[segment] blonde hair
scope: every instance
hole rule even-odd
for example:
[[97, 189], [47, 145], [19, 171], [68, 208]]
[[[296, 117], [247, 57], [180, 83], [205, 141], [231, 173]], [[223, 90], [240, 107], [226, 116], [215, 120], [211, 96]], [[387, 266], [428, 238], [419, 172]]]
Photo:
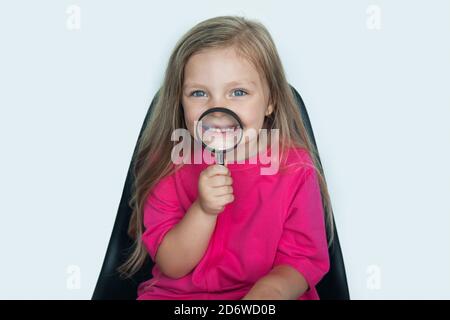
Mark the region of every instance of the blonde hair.
[[219, 16], [200, 22], [188, 31], [177, 43], [169, 59], [162, 86], [159, 90], [151, 116], [139, 139], [132, 172], [134, 176], [131, 199], [129, 205], [133, 209], [127, 234], [134, 240], [134, 248], [126, 262], [117, 269], [123, 277], [130, 277], [140, 270], [149, 255], [141, 240], [145, 228], [143, 222], [143, 210], [145, 202], [153, 186], [162, 178], [178, 170], [171, 164], [171, 151], [176, 142], [171, 141], [171, 134], [177, 128], [186, 128], [181, 100], [185, 66], [191, 56], [201, 50], [233, 47], [239, 56], [248, 59], [258, 71], [262, 79], [266, 80], [270, 91], [270, 100], [273, 104], [274, 110], [265, 120], [264, 127], [270, 129], [274, 128], [279, 129], [280, 158], [285, 159], [285, 150], [290, 147], [297, 147], [305, 149], [311, 157], [318, 176], [328, 231], [328, 245], [332, 243], [334, 231], [332, 210], [327, 187], [316, 149], [305, 129], [300, 111], [290, 86], [286, 79], [282, 64], [271, 36], [266, 28], [260, 22], [237, 16]]

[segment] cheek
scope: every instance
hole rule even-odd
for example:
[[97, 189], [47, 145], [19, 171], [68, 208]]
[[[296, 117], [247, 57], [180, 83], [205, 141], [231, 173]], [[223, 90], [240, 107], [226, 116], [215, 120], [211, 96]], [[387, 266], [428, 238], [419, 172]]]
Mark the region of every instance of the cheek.
[[243, 134], [243, 138], [244, 138], [246, 142], [253, 141], [255, 140], [260, 133], [260, 129], [262, 128], [263, 120], [264, 119], [260, 119], [260, 117], [253, 116], [243, 119], [241, 119], [243, 123], [245, 128]]
[[258, 130], [263, 127], [262, 126], [264, 121], [264, 113], [259, 110], [256, 111], [247, 113], [248, 114], [242, 114], [241, 116], [241, 120], [246, 129], [252, 128], [256, 130]]
[[191, 134], [193, 134], [195, 129], [195, 121], [197, 121], [200, 115], [196, 112], [193, 110], [187, 108], [184, 112], [184, 116], [187, 128]]
[[239, 106], [238, 110], [236, 110], [242, 121], [246, 129], [251, 128], [258, 130], [262, 127], [264, 120], [264, 115], [265, 109], [264, 105], [265, 101], [258, 96], [254, 96], [251, 100], [247, 101], [245, 105]]

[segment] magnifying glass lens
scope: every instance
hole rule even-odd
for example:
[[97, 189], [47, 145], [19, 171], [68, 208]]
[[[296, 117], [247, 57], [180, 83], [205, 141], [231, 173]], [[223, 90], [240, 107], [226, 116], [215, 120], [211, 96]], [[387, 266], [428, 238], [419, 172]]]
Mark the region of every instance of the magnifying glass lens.
[[198, 138], [201, 140], [203, 145], [215, 154], [219, 154], [222, 158], [219, 163], [223, 161], [223, 153], [232, 150], [240, 143], [243, 134], [243, 130], [241, 122], [237, 115], [229, 109], [223, 108], [214, 108], [208, 110], [200, 116], [199, 120], [198, 120], [196, 129]]

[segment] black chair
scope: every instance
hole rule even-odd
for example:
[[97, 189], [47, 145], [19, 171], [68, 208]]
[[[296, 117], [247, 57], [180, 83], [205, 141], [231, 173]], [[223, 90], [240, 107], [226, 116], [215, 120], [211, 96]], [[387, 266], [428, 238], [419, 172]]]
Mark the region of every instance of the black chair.
[[[131, 279], [122, 279], [116, 270], [118, 266], [124, 262], [130, 252], [133, 242], [129, 237], [127, 232], [129, 219], [131, 215], [131, 209], [127, 203], [131, 197], [130, 192], [133, 178], [131, 172], [132, 165], [130, 165], [128, 172], [119, 207], [104, 261], [102, 267], [92, 298], [94, 300], [133, 300], [137, 298], [137, 288], [140, 283], [151, 278], [151, 271], [153, 266], [153, 262], [149, 256], [143, 267]], [[337, 232], [335, 227], [334, 236], [334, 244], [329, 248], [330, 264], [330, 270], [318, 284], [316, 287], [321, 300], [350, 300], [348, 289], [343, 258]], [[307, 112], [302, 99], [297, 91], [291, 86], [304, 120], [306, 128], [315, 146], [316, 144]], [[159, 90], [153, 99], [148, 111], [139, 135], [140, 137], [151, 114], [152, 108], [158, 95]], [[136, 146], [131, 160], [133, 161], [137, 150]]]

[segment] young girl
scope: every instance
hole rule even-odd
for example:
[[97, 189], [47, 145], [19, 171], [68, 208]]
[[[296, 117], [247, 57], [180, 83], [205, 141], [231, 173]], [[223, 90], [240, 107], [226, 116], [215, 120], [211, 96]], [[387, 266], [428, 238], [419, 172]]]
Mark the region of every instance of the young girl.
[[[315, 286], [329, 270], [328, 248], [326, 226], [330, 227], [327, 234], [333, 235], [331, 209], [327, 188], [315, 151], [303, 125], [300, 112], [284, 73], [283, 68], [271, 36], [261, 23], [234, 16], [220, 16], [201, 22], [184, 35], [176, 45], [168, 64], [163, 85], [160, 90], [150, 119], [141, 136], [134, 165], [135, 181], [131, 203], [133, 210], [128, 233], [136, 240], [133, 253], [119, 271], [128, 278], [138, 271], [149, 256], [155, 262], [151, 279], [140, 284], [138, 288], [138, 299], [319, 299]], [[235, 112], [242, 121], [245, 139], [234, 149], [234, 162], [218, 165], [206, 159], [209, 153], [201, 149], [202, 163], [192, 161], [199, 152], [195, 145], [194, 133], [196, 121], [204, 111], [217, 106], [226, 107]], [[183, 155], [183, 163], [173, 163], [173, 149], [178, 142], [171, 140], [174, 129], [186, 129], [194, 143], [190, 155]], [[270, 145], [259, 149], [260, 137], [251, 138], [248, 132], [269, 129]], [[270, 155], [272, 173], [261, 174], [268, 164], [261, 161], [263, 155]]]

